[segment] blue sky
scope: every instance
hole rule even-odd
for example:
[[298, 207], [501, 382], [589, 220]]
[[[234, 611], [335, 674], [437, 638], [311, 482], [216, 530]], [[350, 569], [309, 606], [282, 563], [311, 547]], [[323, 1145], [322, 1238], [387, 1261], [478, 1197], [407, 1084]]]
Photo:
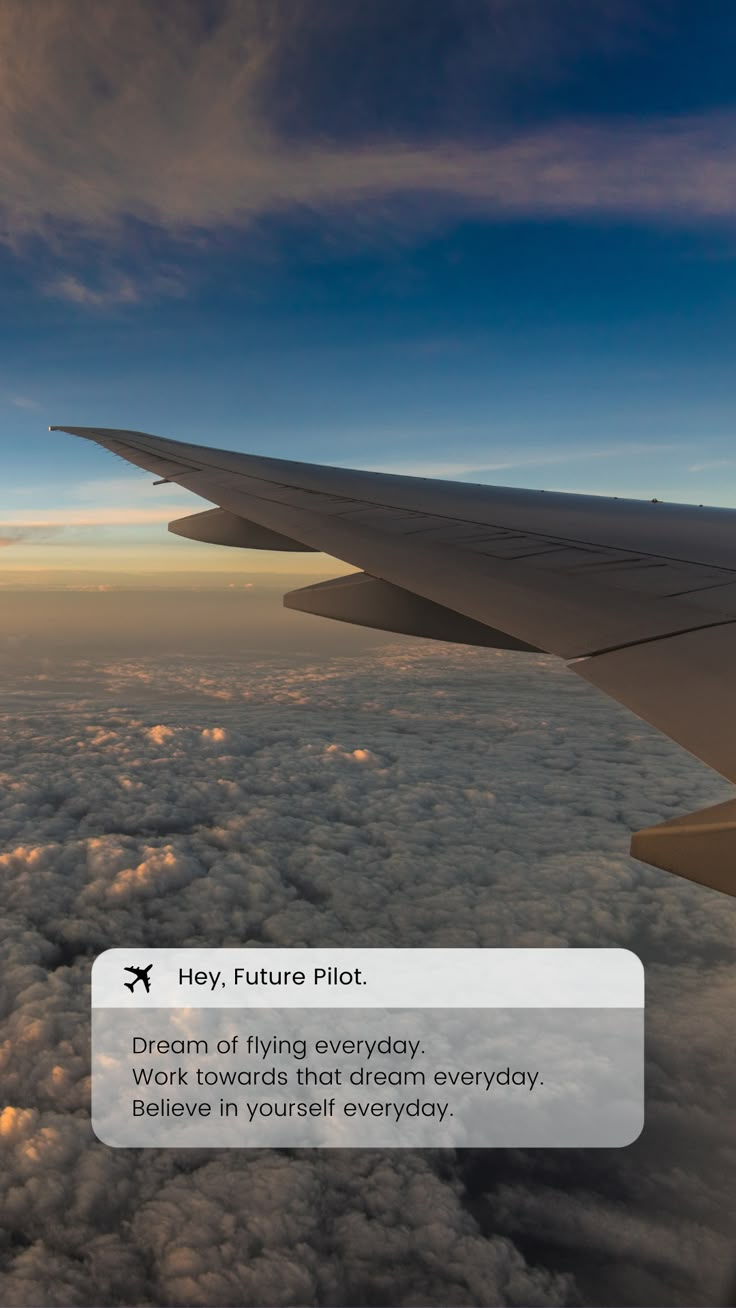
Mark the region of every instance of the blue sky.
[[165, 521], [199, 505], [183, 492], [161, 488], [91, 445], [45, 430], [49, 423], [117, 426], [281, 456], [494, 483], [736, 505], [732, 347], [735, 310], [736, 114], [731, 87], [736, 12], [729, 4], [638, 0], [449, 0], [446, 5], [388, 4], [193, 3], [74, 5], [57, 0], [29, 9], [11, 1], [0, 13], [7, 86], [0, 127], [6, 142], [0, 215], [0, 406], [4, 482], [0, 505], [0, 561], [6, 578], [46, 576], [47, 570], [278, 569], [283, 560], [195, 546], [167, 537]]

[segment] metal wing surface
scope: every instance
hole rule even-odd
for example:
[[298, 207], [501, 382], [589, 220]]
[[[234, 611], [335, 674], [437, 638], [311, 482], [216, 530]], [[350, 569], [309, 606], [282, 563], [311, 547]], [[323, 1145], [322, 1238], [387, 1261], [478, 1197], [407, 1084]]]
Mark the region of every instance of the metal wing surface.
[[[565, 659], [570, 669], [652, 724], [731, 781], [736, 781], [736, 511], [475, 485], [336, 468], [249, 455], [114, 429], [55, 427], [93, 441], [162, 479], [183, 486], [216, 507], [170, 524], [170, 530], [185, 537], [238, 547], [322, 551], [354, 566], [359, 573], [290, 593], [287, 606], [362, 625], [463, 643], [548, 652]], [[736, 800], [634, 834], [633, 856], [727, 893], [736, 894]]]

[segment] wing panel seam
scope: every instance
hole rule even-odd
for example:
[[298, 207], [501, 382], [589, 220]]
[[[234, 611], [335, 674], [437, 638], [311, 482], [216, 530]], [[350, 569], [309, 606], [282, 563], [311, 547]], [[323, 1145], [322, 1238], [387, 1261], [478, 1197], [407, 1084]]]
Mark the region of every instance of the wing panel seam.
[[592, 659], [601, 656], [640, 646], [669, 640], [693, 632], [731, 625], [736, 625], [736, 619], [724, 619], [723, 621], [707, 622], [663, 633], [589, 651], [572, 659], [568, 659], [567, 663], [574, 663], [581, 659]]

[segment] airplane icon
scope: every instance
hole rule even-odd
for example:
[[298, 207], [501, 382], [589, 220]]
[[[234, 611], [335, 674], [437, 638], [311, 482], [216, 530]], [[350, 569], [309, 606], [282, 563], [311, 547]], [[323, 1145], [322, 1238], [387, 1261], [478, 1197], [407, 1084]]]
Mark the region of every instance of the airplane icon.
[[150, 979], [149, 974], [153, 965], [149, 964], [144, 968], [140, 968], [133, 966], [127, 966], [124, 970], [135, 974], [135, 980], [123, 983], [132, 993], [139, 980], [143, 982], [146, 992], [150, 992]]

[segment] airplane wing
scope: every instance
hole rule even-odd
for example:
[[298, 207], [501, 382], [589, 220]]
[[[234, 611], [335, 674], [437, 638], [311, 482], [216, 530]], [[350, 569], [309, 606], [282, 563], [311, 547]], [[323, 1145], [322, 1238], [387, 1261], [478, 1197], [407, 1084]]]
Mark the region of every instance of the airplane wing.
[[[351, 470], [242, 454], [118, 429], [52, 427], [91, 440], [165, 481], [183, 486], [216, 507], [170, 523], [169, 530], [195, 540], [246, 548], [322, 551], [354, 566], [359, 572], [292, 592], [283, 600], [288, 607], [370, 627], [462, 643], [547, 652], [565, 659], [571, 670], [656, 727], [731, 781], [736, 779], [736, 511], [485, 486]], [[632, 856], [729, 894], [736, 894], [736, 799], [633, 834]]]

